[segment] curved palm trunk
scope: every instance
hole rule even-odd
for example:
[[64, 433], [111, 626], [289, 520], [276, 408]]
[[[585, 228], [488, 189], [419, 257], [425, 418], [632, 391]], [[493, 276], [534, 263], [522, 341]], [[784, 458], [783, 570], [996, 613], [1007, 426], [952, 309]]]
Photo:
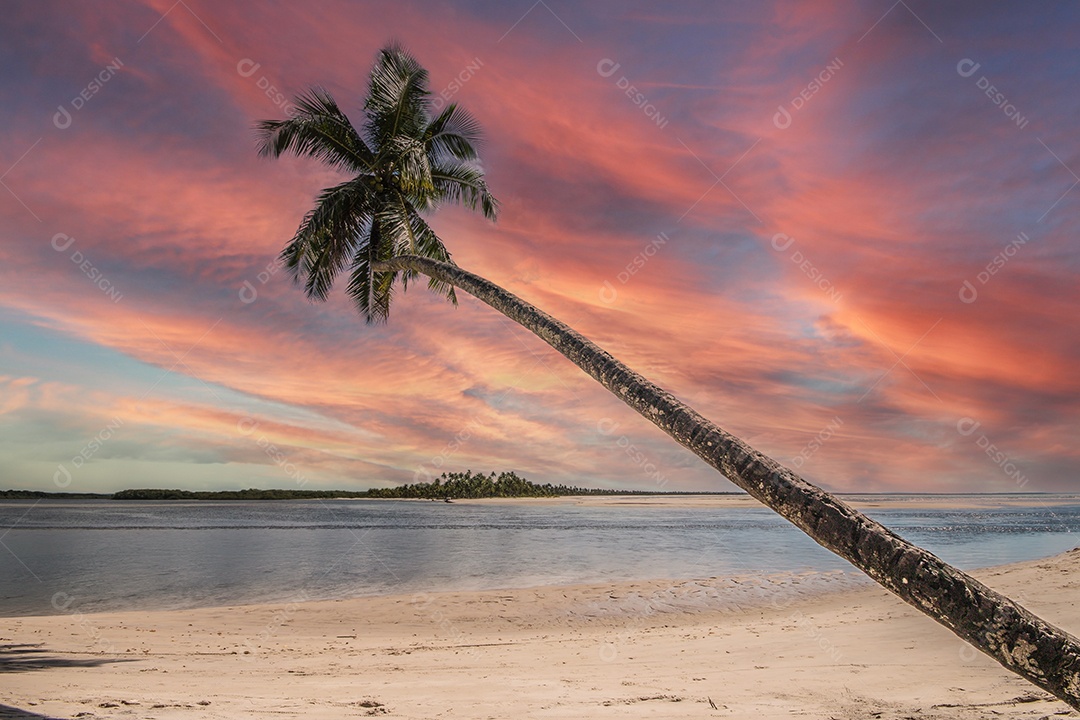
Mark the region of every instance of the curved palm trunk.
[[910, 543], [726, 432], [670, 394], [632, 370], [568, 326], [493, 283], [453, 265], [415, 256], [401, 256], [379, 264], [377, 270], [416, 271], [464, 290], [537, 335], [638, 412], [743, 489], [805, 532], [816, 542], [852, 563], [875, 581], [1005, 666], [1080, 710], [1080, 641], [923, 549]]

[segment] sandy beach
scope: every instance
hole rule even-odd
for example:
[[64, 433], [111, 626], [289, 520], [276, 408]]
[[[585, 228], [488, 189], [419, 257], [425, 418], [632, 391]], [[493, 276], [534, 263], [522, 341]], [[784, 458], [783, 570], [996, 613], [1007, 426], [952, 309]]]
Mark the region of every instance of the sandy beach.
[[[831, 589], [820, 581], [782, 603], [769, 599], [769, 578], [717, 579], [668, 581], [387, 597], [177, 611], [13, 618], [0, 620], [2, 718], [335, 718], [376, 716], [390, 718], [680, 718], [944, 719], [1076, 717], [1066, 706], [969, 648], [952, 634], [874, 585]], [[1080, 548], [1053, 558], [975, 572], [977, 577], [1073, 633], [1080, 632]]]

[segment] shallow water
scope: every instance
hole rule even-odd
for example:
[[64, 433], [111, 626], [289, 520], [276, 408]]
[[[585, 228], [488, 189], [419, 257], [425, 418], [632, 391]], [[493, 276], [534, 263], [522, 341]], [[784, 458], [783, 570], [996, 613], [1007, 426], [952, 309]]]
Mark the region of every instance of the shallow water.
[[[663, 578], [679, 579], [799, 574], [804, 588], [819, 575], [824, 585], [837, 586], [838, 571], [859, 573], [765, 508], [598, 507], [452, 504], [408, 501], [168, 501], [0, 501], [0, 527], [9, 528], [0, 540], [0, 616], [177, 608], [449, 590], [462, 590]], [[1035, 497], [1030, 506], [991, 510], [872, 509], [866, 512], [903, 536], [965, 569], [1049, 556], [1080, 545], [1080, 496], [1073, 503], [1047, 508]]]

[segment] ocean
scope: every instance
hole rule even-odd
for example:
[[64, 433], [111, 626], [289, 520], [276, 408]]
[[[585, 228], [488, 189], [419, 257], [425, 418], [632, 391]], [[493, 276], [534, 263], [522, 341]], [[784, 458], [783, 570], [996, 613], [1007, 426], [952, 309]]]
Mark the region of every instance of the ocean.
[[[128, 610], [154, 610], [458, 590], [474, 590], [651, 579], [746, 578], [757, 583], [768, 578], [772, 593], [791, 583], [826, 588], [866, 582], [862, 575], [766, 508], [738, 508], [479, 504], [376, 500], [294, 501], [170, 501], [46, 500], [0, 501], [0, 617]], [[1024, 505], [1000, 509], [931, 510], [888, 507], [865, 512], [905, 537], [963, 569], [970, 569], [1050, 556], [1080, 545], [1080, 496], [1050, 496], [1059, 504], [1047, 505], [1048, 496], [1010, 496]]]

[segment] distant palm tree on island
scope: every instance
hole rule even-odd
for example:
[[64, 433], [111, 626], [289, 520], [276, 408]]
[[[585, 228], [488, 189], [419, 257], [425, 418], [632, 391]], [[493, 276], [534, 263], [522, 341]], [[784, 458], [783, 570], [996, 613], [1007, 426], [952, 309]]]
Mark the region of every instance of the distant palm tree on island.
[[380, 51], [370, 74], [361, 127], [355, 127], [326, 90], [314, 88], [297, 98], [292, 118], [259, 122], [260, 155], [276, 157], [289, 152], [314, 158], [350, 176], [344, 182], [323, 190], [280, 257], [310, 299], [325, 300], [339, 272], [350, 272], [346, 291], [367, 323], [387, 322], [394, 290], [424, 274], [430, 289], [456, 303], [455, 288], [465, 291], [530, 330], [633, 408], [745, 491], [786, 518], [821, 545], [851, 562], [875, 581], [1005, 666], [1080, 710], [1080, 641], [896, 534], [744, 443], [620, 362], [576, 331], [498, 286], [455, 265], [443, 243], [421, 216], [445, 203], [461, 203], [494, 221], [499, 206], [489, 191], [475, 149], [481, 133], [475, 119], [453, 103], [434, 115], [426, 70], [402, 48], [392, 44]]

